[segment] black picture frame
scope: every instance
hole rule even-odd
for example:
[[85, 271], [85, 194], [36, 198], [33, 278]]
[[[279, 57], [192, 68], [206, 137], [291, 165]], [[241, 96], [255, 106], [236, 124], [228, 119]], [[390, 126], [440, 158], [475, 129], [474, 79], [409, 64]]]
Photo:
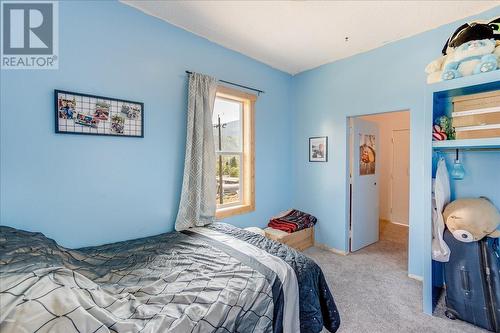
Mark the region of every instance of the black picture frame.
[[[309, 162], [328, 162], [328, 137], [326, 136], [319, 136], [315, 137], [309, 137]], [[312, 147], [315, 140], [318, 144], [324, 144], [324, 156], [318, 157], [318, 155], [314, 155], [320, 153], [317, 151], [313, 151]]]
[[[54, 94], [55, 133], [60, 134], [68, 134], [89, 135], [106, 136], [127, 137], [140, 138], [144, 138], [144, 103], [140, 102], [96, 95], [63, 90], [55, 89]], [[60, 117], [59, 98], [61, 94], [66, 96], [68, 95], [76, 97], [91, 99], [95, 99], [100, 101], [120, 103], [123, 107], [124, 104], [131, 105], [136, 105], [140, 107], [139, 117], [140, 121], [140, 133], [136, 135], [128, 134], [112, 133], [110, 128], [106, 133], [106, 127], [102, 130], [105, 132], [99, 132], [96, 128], [96, 131], [83, 131], [83, 128], [89, 127], [89, 126], [77, 124], [72, 117], [71, 119], [74, 123], [72, 126], [73, 130], [61, 130], [61, 119], [68, 120]], [[78, 105], [73, 109], [72, 113], [78, 114]], [[108, 111], [109, 119], [113, 112]], [[75, 128], [82, 129], [81, 131], [76, 131]], [[87, 111], [91, 111], [90, 107]], [[136, 124], [135, 127], [139, 127]]]

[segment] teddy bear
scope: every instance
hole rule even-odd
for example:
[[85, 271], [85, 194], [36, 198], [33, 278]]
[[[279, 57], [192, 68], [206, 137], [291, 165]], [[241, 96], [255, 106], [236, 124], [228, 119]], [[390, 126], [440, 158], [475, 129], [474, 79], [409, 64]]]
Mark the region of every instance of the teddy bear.
[[463, 242], [467, 242], [478, 241], [486, 236], [496, 238], [500, 238], [500, 230], [497, 230], [500, 224], [500, 213], [490, 200], [484, 197], [477, 198], [463, 198], [453, 201], [446, 206], [443, 212], [443, 216], [447, 227], [456, 239]]
[[439, 58], [428, 64], [425, 70], [428, 75], [427, 79], [427, 83], [434, 83], [443, 80], [449, 80], [460, 77], [492, 71], [497, 69], [500, 56], [500, 42], [493, 39], [487, 39], [483, 40], [471, 41], [465, 43], [454, 49], [449, 47], [447, 54]]
[[[428, 64], [425, 70], [427, 74], [427, 83], [433, 83], [462, 76], [480, 73], [493, 70], [500, 66], [500, 16], [493, 19], [482, 22], [481, 21], [466, 23], [457, 28], [445, 44], [442, 51], [442, 56]], [[488, 53], [494, 56], [488, 55], [487, 49], [490, 49], [493, 44], [493, 51]], [[493, 57], [497, 57], [495, 62]]]
[[427, 75], [427, 83], [430, 84], [438, 82], [442, 80], [441, 78], [443, 72], [442, 68], [448, 57], [448, 55], [444, 55], [444, 56], [434, 60], [426, 66], [425, 71]]
[[498, 57], [494, 54], [496, 47], [496, 41], [493, 39], [485, 39], [481, 40], [477, 40], [469, 41], [461, 45], [454, 49], [453, 53], [448, 55], [443, 67], [443, 71], [441, 77], [444, 80], [449, 80], [464, 76], [492, 71], [498, 69]]

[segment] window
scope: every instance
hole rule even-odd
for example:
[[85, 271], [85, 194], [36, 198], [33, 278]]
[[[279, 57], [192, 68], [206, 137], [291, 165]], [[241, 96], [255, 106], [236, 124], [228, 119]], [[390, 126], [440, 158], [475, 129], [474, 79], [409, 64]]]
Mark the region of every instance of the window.
[[254, 188], [254, 122], [253, 115], [256, 96], [223, 86], [219, 86], [216, 95], [213, 116], [213, 126], [216, 155], [217, 201], [216, 217], [221, 218], [253, 211], [255, 207]]

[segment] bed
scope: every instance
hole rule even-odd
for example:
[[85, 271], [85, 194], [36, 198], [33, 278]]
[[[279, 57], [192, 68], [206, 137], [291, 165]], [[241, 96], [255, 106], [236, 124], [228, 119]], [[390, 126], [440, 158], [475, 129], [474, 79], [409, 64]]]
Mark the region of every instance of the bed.
[[319, 332], [324, 328], [334, 333], [340, 325], [339, 314], [321, 269], [310, 259], [295, 250], [257, 234], [224, 223], [216, 223], [208, 226], [100, 246], [77, 249], [67, 249], [41, 234], [0, 226], [0, 332], [274, 332]]

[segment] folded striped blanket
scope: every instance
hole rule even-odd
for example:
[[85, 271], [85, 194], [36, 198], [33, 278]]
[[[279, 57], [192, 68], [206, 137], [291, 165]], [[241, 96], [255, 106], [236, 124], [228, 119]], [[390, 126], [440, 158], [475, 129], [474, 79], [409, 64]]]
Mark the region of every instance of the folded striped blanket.
[[268, 226], [272, 228], [284, 231], [290, 233], [314, 226], [317, 221], [317, 218], [311, 215], [296, 209], [292, 209], [287, 211], [286, 211], [279, 215], [270, 219]]

